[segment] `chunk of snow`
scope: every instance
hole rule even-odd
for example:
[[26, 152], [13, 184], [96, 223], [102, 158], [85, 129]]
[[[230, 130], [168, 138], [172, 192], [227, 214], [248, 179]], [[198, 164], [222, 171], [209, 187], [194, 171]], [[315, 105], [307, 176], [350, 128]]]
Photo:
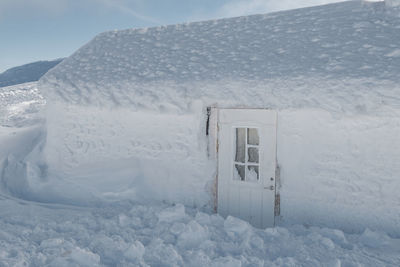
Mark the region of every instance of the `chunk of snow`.
[[175, 206], [167, 208], [158, 214], [158, 219], [162, 222], [169, 222], [178, 221], [183, 219], [186, 217], [185, 208], [182, 204], [176, 204]]
[[390, 238], [385, 234], [372, 231], [371, 230], [367, 228], [362, 234], [360, 237], [360, 241], [361, 241], [363, 245], [374, 248], [384, 247], [389, 244], [389, 242]]
[[207, 229], [206, 229], [198, 223], [196, 221], [192, 220], [186, 225], [184, 229], [180, 234], [178, 238], [178, 246], [183, 247], [192, 248], [199, 247], [201, 243], [208, 239], [208, 233]]
[[135, 241], [134, 243], [130, 245], [128, 249], [124, 252], [124, 256], [130, 260], [134, 261], [138, 261], [142, 260], [142, 258], [145, 252], [145, 248], [141, 242], [139, 241]]
[[237, 235], [241, 236], [251, 231], [251, 228], [248, 222], [242, 220], [238, 218], [232, 216], [228, 216], [224, 223], [224, 227], [228, 234], [229, 234], [232, 236]]

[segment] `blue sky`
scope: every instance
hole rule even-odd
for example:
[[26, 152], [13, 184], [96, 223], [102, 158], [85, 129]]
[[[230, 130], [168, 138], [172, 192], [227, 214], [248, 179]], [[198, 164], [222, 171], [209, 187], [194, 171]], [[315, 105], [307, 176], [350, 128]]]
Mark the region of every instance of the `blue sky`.
[[148, 27], [192, 21], [270, 12], [289, 9], [323, 4], [341, 1], [339, 0], [0, 0], [0, 73], [8, 68], [39, 60], [48, 60], [68, 56], [99, 33], [107, 30]]

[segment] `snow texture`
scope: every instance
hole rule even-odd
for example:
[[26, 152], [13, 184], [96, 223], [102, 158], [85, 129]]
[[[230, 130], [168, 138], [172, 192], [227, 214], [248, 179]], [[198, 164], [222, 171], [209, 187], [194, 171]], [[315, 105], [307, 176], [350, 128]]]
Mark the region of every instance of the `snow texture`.
[[14, 127], [32, 125], [38, 123], [38, 120], [42, 120], [43, 116], [38, 116], [38, 113], [41, 109], [45, 103], [45, 101], [41, 94], [40, 94], [35, 82], [33, 83], [26, 83], [21, 85], [5, 87], [0, 87], [0, 125]]
[[[400, 236], [400, 166], [396, 161], [400, 156], [400, 59], [399, 55], [400, 23], [399, 9], [380, 2], [351, 1], [341, 3], [269, 14], [151, 28], [116, 31], [101, 34], [46, 74], [39, 82], [39, 89], [46, 99], [46, 141], [32, 150], [34, 161], [11, 156], [5, 161], [3, 176], [8, 191], [21, 198], [47, 202], [83, 205], [94, 205], [105, 200], [129, 199], [142, 202], [153, 200], [181, 203], [211, 211], [213, 205], [213, 188], [216, 170], [215, 159], [208, 157], [206, 131], [206, 106], [270, 108], [278, 111], [277, 157], [281, 172], [278, 188], [281, 199], [281, 216], [277, 218], [278, 225], [304, 224], [330, 227], [361, 233], [367, 228]], [[35, 134], [40, 138], [44, 135], [39, 131]]]
[[362, 234], [347, 234], [340, 230], [317, 227], [306, 227], [298, 225], [287, 228], [278, 227], [261, 230], [251, 227], [248, 223], [233, 217], [223, 218], [216, 214], [210, 215], [178, 204], [174, 206], [162, 205], [139, 205], [129, 202], [119, 202], [95, 208], [80, 208], [72, 206], [36, 203], [0, 196], [0, 266], [7, 266], [230, 266], [400, 266], [400, 239], [393, 238], [382, 232], [378, 232], [367, 229]]
[[[266, 107], [278, 110], [278, 160], [281, 170], [280, 192], [281, 196], [281, 225], [296, 223], [318, 224], [361, 232], [365, 227], [399, 234], [400, 215], [399, 182], [400, 168], [395, 159], [400, 157], [400, 97], [400, 60], [398, 56], [400, 32], [400, 17], [397, 9], [378, 3], [353, 1], [341, 3], [269, 14], [144, 29], [134, 29], [102, 33], [39, 80], [39, 86], [47, 100], [47, 140], [44, 150], [49, 180], [67, 184], [81, 195], [89, 195], [89, 203], [98, 198], [118, 199], [122, 198], [176, 201], [189, 205], [212, 208], [211, 189], [215, 175], [215, 162], [207, 158], [207, 141], [205, 135], [205, 107], [216, 104], [220, 107]], [[74, 195], [62, 198], [63, 202], [70, 203], [82, 198]]]
[[[0, 164], [1, 173], [0, 214], [0, 266], [266, 266], [382, 266], [398, 266], [400, 262], [400, 240], [390, 236], [385, 233], [367, 229], [360, 234], [347, 234], [340, 230], [320, 227], [306, 227], [297, 225], [286, 228], [279, 227], [262, 230], [252, 228], [248, 223], [233, 217], [223, 218], [216, 214], [211, 215], [179, 204], [173, 205], [143, 203], [144, 205], [128, 201], [102, 202], [93, 207], [72, 206], [53, 203], [40, 203], [12, 197], [16, 195], [26, 199], [28, 195], [25, 184], [18, 180], [18, 168], [14, 169], [10, 181], [3, 176], [4, 165]], [[0, 127], [0, 159], [22, 159], [27, 157], [33, 149], [42, 138], [38, 138], [43, 124], [22, 127], [18, 118], [18, 127], [12, 126], [12, 119], [8, 119], [7, 124]], [[22, 102], [26, 100], [33, 101], [37, 95], [32, 95], [29, 90], [24, 90], [26, 96], [18, 95]], [[32, 112], [29, 117], [39, 116], [31, 108], [20, 114]], [[40, 181], [31, 180], [25, 182], [38, 185]], [[42, 192], [49, 202], [49, 192]], [[12, 92], [17, 88], [6, 88]], [[69, 190], [64, 184], [62, 190]], [[10, 192], [10, 188], [20, 192]], [[15, 100], [10, 106], [17, 105]]]
[[400, 1], [398, 0], [384, 0], [386, 5], [386, 6], [391, 7], [396, 7], [400, 6]]
[[383, 106], [399, 108], [398, 92], [400, 61], [397, 55], [399, 47], [400, 18], [398, 9], [386, 7], [383, 2], [371, 3], [359, 1], [341, 3], [269, 14], [141, 29], [132, 29], [102, 33], [60, 64], [41, 79], [40, 87], [46, 97], [53, 101], [100, 106], [128, 107], [132, 110], [154, 109], [159, 111], [186, 112], [193, 99], [200, 99], [209, 105], [218, 101], [218, 106], [245, 106], [280, 109], [285, 108], [321, 108], [334, 112], [366, 113], [375, 114]]
[[[57, 179], [49, 174], [43, 155], [46, 133], [42, 110], [45, 102], [35, 83], [0, 88], [0, 266], [235, 266], [400, 266], [400, 240], [388, 226], [387, 232], [362, 227], [371, 223], [370, 217], [361, 217], [364, 221], [355, 227], [359, 232], [348, 233], [341, 228], [323, 227], [314, 216], [324, 216], [325, 220], [332, 220], [332, 210], [323, 210], [324, 203], [331, 203], [336, 209], [353, 210], [349, 217], [366, 212], [364, 205], [372, 205], [369, 210], [380, 209], [380, 224], [397, 223], [398, 207], [398, 185], [394, 171], [399, 146], [395, 128], [400, 126], [399, 117], [362, 115], [342, 117], [322, 110], [282, 110], [281, 121], [286, 121], [280, 129], [285, 140], [280, 157], [287, 164], [298, 164], [296, 176], [305, 175], [300, 180], [317, 175], [323, 182], [313, 184], [312, 191], [290, 179], [291, 175], [282, 171], [287, 194], [281, 199], [309, 201], [309, 207], [314, 207], [312, 201], [299, 194], [300, 190], [322, 203], [319, 212], [307, 212], [315, 226], [306, 225], [310, 218], [296, 219], [303, 224], [255, 230], [246, 222], [230, 216], [223, 218], [217, 214], [206, 213], [204, 209], [190, 207], [179, 204], [151, 203], [142, 199], [142, 204], [125, 198], [135, 199], [135, 194], [162, 194], [143, 186], [142, 179], [121, 181], [121, 168], [150, 180], [153, 187], [157, 182], [166, 187], [171, 183], [183, 183], [182, 187], [187, 188], [186, 179], [193, 183], [193, 172], [202, 171], [205, 177], [205, 166], [196, 165], [196, 157], [203, 155], [201, 137], [195, 138], [200, 104], [194, 105], [193, 111], [186, 115], [134, 112], [118, 109], [113, 113], [106, 109], [101, 117], [111, 123], [112, 119], [124, 123], [128, 116], [137, 116], [135, 125], [152, 126], [148, 119], [161, 126], [139, 131], [141, 139], [134, 139], [139, 150], [132, 150], [136, 160], [114, 160], [107, 168], [114, 166], [101, 176], [89, 173], [80, 179]], [[76, 114], [75, 118], [88, 116], [97, 127], [92, 128], [101, 136], [112, 129], [101, 127], [94, 112], [101, 109], [70, 107]], [[169, 137], [158, 141], [162, 146], [150, 147], [156, 140], [157, 132], [167, 133], [166, 127], [169, 123], [181, 127]], [[101, 142], [86, 132], [87, 137], [92, 137], [98, 153], [104, 157]], [[192, 189], [198, 191], [180, 192], [184, 197], [203, 191], [195, 184]], [[290, 203], [283, 206], [287, 215], [295, 217]], [[324, 224], [342, 226], [347, 220], [339, 219]], [[87, 152], [82, 150], [74, 156], [78, 159], [85, 159]], [[184, 169], [186, 161], [192, 162], [194, 170]], [[353, 173], [351, 181], [337, 179]], [[195, 142], [200, 153], [187, 144], [191, 141]], [[360, 165], [352, 166], [354, 152]], [[156, 172], [160, 163], [167, 171]], [[171, 166], [176, 169], [176, 177], [171, 176]], [[168, 140], [175, 140], [174, 146], [168, 147]], [[95, 191], [95, 187], [103, 189], [103, 195]], [[305, 123], [309, 126], [306, 133], [301, 125]], [[345, 188], [348, 192], [333, 197]], [[318, 163], [315, 167], [306, 165], [314, 161]], [[365, 198], [365, 192], [372, 194], [371, 199]], [[123, 135], [116, 138], [108, 137], [114, 143]], [[107, 186], [114, 186], [105, 196]], [[385, 178], [381, 180], [372, 179], [377, 175]], [[372, 206], [377, 197], [381, 203]], [[298, 206], [299, 212], [305, 212], [304, 207]], [[377, 146], [368, 141], [379, 140]], [[374, 186], [382, 190], [378, 196]], [[138, 169], [150, 172], [137, 174]], [[81, 138], [88, 128], [82, 128]], [[383, 164], [381, 168], [374, 168], [375, 164]], [[358, 219], [349, 218], [353, 225]], [[177, 153], [192, 148], [182, 155]], [[320, 139], [321, 134], [326, 136], [327, 140]], [[116, 147], [123, 150], [122, 142]], [[172, 194], [165, 187], [164, 193]], [[318, 150], [322, 146], [327, 146], [325, 150]], [[327, 158], [320, 155], [336, 155]], [[137, 134], [132, 128], [127, 131]], [[326, 167], [332, 176], [327, 176]], [[111, 153], [118, 151], [107, 148]], [[115, 128], [115, 133], [123, 128]], [[170, 152], [163, 151], [166, 146]], [[316, 142], [324, 143], [312, 146]], [[112, 154], [112, 158], [121, 154]]]

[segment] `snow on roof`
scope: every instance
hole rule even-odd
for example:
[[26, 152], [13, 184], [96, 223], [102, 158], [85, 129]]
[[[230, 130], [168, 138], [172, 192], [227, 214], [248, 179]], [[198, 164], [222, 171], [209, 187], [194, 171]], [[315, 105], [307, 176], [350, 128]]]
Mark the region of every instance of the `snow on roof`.
[[[251, 105], [275, 107], [316, 106], [344, 110], [348, 109], [363, 110], [371, 108], [372, 102], [400, 107], [398, 100], [392, 98], [400, 92], [400, 30], [400, 18], [395, 8], [387, 8], [384, 3], [366, 3], [359, 0], [268, 14], [258, 15], [141, 29], [132, 29], [107, 32], [100, 34], [44, 76], [39, 83], [47, 98], [74, 103], [100, 105], [108, 104], [129, 106], [139, 108], [157, 101], [184, 108], [188, 99], [203, 98], [210, 102], [220, 99], [227, 105], [248, 105], [249, 97], [242, 98], [244, 94], [254, 96]], [[331, 98], [342, 99], [340, 106]], [[331, 99], [324, 102], [321, 98]]]

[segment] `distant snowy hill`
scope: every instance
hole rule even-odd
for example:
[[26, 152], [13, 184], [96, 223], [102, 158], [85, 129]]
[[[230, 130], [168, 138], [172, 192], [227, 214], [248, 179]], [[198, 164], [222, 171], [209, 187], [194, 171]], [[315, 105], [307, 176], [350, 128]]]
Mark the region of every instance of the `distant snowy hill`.
[[36, 81], [40, 79], [46, 72], [61, 62], [63, 58], [50, 61], [39, 61], [12, 68], [11, 68], [0, 74], [0, 87], [14, 85], [29, 82]]

